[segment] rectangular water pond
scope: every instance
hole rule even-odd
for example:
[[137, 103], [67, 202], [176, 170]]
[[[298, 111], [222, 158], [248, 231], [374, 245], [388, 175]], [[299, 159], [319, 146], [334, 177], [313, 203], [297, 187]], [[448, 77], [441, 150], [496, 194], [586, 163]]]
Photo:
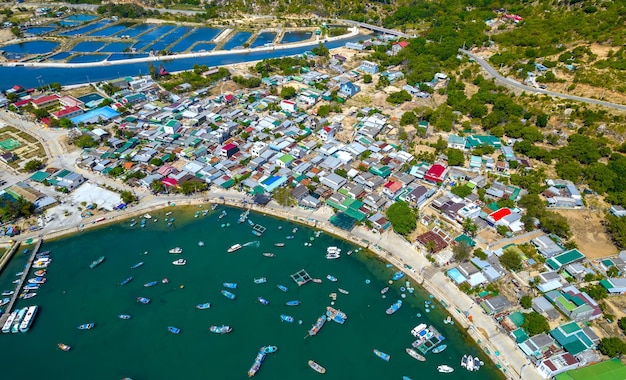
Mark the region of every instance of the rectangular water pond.
[[120, 53], [125, 51], [131, 47], [132, 43], [130, 42], [114, 42], [107, 45], [100, 50], [104, 52]]
[[110, 37], [127, 29], [129, 29], [127, 25], [120, 24], [118, 25], [114, 25], [92, 33], [89, 35], [92, 37]]
[[312, 32], [297, 31], [293, 31], [291, 32], [285, 32], [281, 41], [280, 42], [281, 44], [292, 43], [303, 41], [310, 39], [312, 35]]
[[64, 36], [74, 36], [86, 34], [92, 31], [103, 27], [110, 23], [108, 22], [110, 21], [100, 21], [98, 22], [65, 32], [59, 33], [59, 35]]
[[84, 42], [80, 42], [69, 50], [70, 51], [74, 52], [87, 53], [91, 53], [95, 52], [100, 49], [106, 44], [105, 42], [93, 41], [82, 41]]
[[140, 25], [136, 25], [129, 28], [122, 34], [119, 36], [124, 36], [128, 38], [133, 38], [150, 30], [156, 27], [156, 25], [152, 24], [138, 24]]
[[200, 28], [196, 29], [175, 45], [171, 49], [172, 52], [183, 52], [187, 50], [195, 43], [200, 41], [204, 41], [208, 42], [215, 38], [221, 31], [221, 29], [207, 28]]
[[167, 48], [186, 34], [192, 29], [189, 27], [179, 27], [174, 30], [149, 47], [150, 50], [158, 51], [167, 50]]
[[107, 54], [85, 54], [83, 55], [78, 55], [67, 61], [70, 63], [86, 63], [97, 62], [105, 60], [108, 56]]
[[262, 32], [264, 33], [260, 33], [253, 43], [251, 45], [252, 48], [260, 47], [264, 46], [268, 44], [272, 44], [276, 36], [276, 33], [272, 32]]
[[223, 50], [230, 50], [236, 48], [243, 48], [243, 44], [247, 42], [251, 36], [253, 34], [250, 32], [236, 32], [228, 42], [224, 44]]
[[41, 35], [55, 30], [58, 28], [55, 26], [43, 26], [39, 27], [33, 27], [27, 28], [24, 32], [26, 33], [24, 34]]
[[149, 56], [149, 54], [145, 53], [114, 53], [107, 59], [110, 61], [115, 61], [128, 59], [139, 58], [144, 58]]

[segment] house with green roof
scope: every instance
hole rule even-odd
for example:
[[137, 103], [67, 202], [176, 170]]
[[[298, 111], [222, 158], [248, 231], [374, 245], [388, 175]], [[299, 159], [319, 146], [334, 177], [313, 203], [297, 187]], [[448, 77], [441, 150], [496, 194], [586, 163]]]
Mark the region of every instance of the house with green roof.
[[554, 256], [546, 261], [545, 265], [548, 269], [558, 271], [564, 266], [572, 263], [584, 260], [586, 258], [585, 255], [576, 249], [574, 249], [561, 253], [560, 255]]
[[485, 145], [491, 146], [496, 149], [500, 149], [502, 145], [500, 139], [494, 136], [488, 135], [471, 135], [466, 138], [466, 143], [465, 148], [470, 150], [480, 146], [487, 146]]
[[584, 351], [595, 348], [600, 339], [593, 331], [590, 327], [586, 326], [581, 328], [577, 322], [574, 321], [561, 325], [550, 331], [550, 335], [568, 352], [573, 355], [576, 355]]
[[385, 165], [386, 166], [374, 166], [370, 167], [368, 171], [372, 174], [385, 178], [389, 176], [391, 174], [391, 170], [389, 167]]
[[278, 158], [275, 162], [277, 166], [284, 168], [289, 166], [295, 159], [292, 155], [288, 154], [284, 154]]

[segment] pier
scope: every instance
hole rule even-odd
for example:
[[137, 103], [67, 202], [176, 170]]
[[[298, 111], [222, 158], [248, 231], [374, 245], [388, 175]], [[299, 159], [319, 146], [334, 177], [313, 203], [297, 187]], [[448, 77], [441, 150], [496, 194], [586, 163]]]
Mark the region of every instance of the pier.
[[291, 275], [291, 278], [299, 285], [297, 286], [301, 286], [312, 280], [311, 276], [303, 269], [301, 269], [301, 270]]
[[[21, 292], [21, 289], [28, 276], [31, 269], [32, 265], [43, 242], [43, 239], [40, 239], [37, 243], [30, 256], [19, 282], [16, 286], [13, 294], [10, 301], [6, 306], [6, 308], [3, 314], [0, 318], [0, 327], [4, 324], [9, 315], [13, 309], [14, 305], [18, 298]], [[14, 248], [17, 249], [17, 247]]]

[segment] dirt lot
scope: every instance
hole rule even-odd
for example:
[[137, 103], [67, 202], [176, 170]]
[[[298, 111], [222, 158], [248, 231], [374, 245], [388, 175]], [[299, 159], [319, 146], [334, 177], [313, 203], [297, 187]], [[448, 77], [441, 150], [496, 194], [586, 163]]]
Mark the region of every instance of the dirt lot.
[[597, 211], [577, 210], [558, 210], [558, 213], [566, 217], [570, 225], [574, 241], [578, 244], [579, 250], [585, 254], [590, 259], [600, 258], [616, 254], [618, 251], [617, 247], [612, 243], [610, 238], [606, 232], [605, 228], [602, 224], [603, 214]]

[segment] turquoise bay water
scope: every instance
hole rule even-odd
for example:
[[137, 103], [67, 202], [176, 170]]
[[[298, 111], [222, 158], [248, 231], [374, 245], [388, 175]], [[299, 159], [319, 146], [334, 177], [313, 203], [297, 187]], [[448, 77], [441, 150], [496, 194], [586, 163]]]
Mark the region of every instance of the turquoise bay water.
[[[196, 208], [169, 210], [176, 219], [171, 228], [166, 225], [164, 212], [154, 213], [144, 229], [127, 221], [43, 244], [42, 250], [51, 250], [53, 261], [48, 270], [48, 281], [38, 292], [38, 296], [18, 303], [17, 307], [40, 304], [39, 315], [28, 334], [0, 334], [3, 353], [2, 379], [33, 379], [40, 376], [45, 368], [45, 378], [90, 379], [120, 379], [126, 376], [136, 379], [245, 379], [259, 347], [267, 345], [278, 345], [278, 353], [268, 355], [256, 377], [262, 379], [316, 379], [319, 375], [308, 367], [307, 362], [311, 358], [326, 367], [328, 379], [401, 379], [404, 374], [413, 379], [445, 377], [451, 379], [501, 379], [496, 369], [488, 365], [471, 374], [457, 365], [464, 353], [479, 354], [479, 350], [467, 342], [455, 326], [445, 325], [441, 305], [426, 315], [423, 306], [429, 295], [417, 292], [405, 299], [403, 307], [393, 315], [386, 315], [385, 310], [400, 297], [399, 282], [393, 285], [384, 300], [379, 293], [394, 272], [377, 259], [360, 253], [334, 260], [324, 259], [327, 246], [339, 246], [344, 253], [355, 247], [323, 233], [314, 239], [314, 231], [294, 224], [253, 213], [249, 219], [266, 227], [268, 231], [260, 238], [253, 235], [248, 224], [237, 224], [239, 210], [221, 207], [194, 219]], [[422, 322], [434, 324], [446, 338], [447, 349], [439, 354], [427, 353], [427, 362], [417, 362], [404, 352], [412, 341], [410, 329]], [[307, 331], [330, 303], [329, 293], [338, 293], [335, 305], [349, 316], [344, 326], [329, 321], [315, 337], [307, 337]], [[0, 278], [0, 289], [7, 289], [28, 258], [20, 254], [10, 264]], [[324, 279], [321, 284], [309, 283], [298, 288], [289, 275], [303, 268], [313, 277]], [[228, 300], [220, 294], [223, 282], [237, 282], [236, 300]], [[209, 325], [231, 325], [234, 331], [226, 336], [209, 333]], [[441, 363], [455, 367], [455, 373], [443, 375], [435, 370]], [[372, 353], [374, 347], [391, 355], [391, 362], [384, 362]], [[258, 241], [231, 254], [225, 252], [230, 245]], [[107, 259], [99, 266], [90, 270], [89, 264], [103, 254]], [[96, 323], [94, 330], [84, 331], [76, 329], [77, 324]], [[178, 245], [184, 249], [183, 255], [169, 255], [168, 250]], [[296, 322], [292, 324], [281, 322], [280, 314], [292, 315]], [[171, 262], [180, 257], [187, 259], [187, 266], [175, 267]], [[173, 335], [166, 330], [169, 325], [182, 328], [181, 334]], [[55, 346], [61, 341], [73, 347], [64, 353]], [[195, 304], [211, 302], [210, 310], [196, 310]], [[136, 302], [138, 296], [149, 297], [152, 303], [145, 305]], [[254, 284], [253, 278], [267, 277], [267, 284]], [[268, 307], [256, 302], [259, 295], [269, 300]], [[301, 300], [301, 306], [285, 306], [288, 300]], [[135, 278], [124, 287], [118, 284], [132, 274]], [[119, 320], [117, 314], [132, 314], [131, 320]], [[142, 284], [159, 280], [157, 286], [146, 288]], [[325, 279], [329, 273], [340, 280], [334, 283]], [[140, 260], [146, 263], [141, 268], [129, 269]], [[219, 213], [225, 209], [229, 213], [224, 219], [218, 220]], [[288, 293], [278, 290], [276, 284], [288, 286]], [[274, 252], [276, 258], [263, 257], [262, 252]], [[349, 290], [349, 296], [337, 292], [338, 287]], [[274, 247], [275, 242], [285, 242], [285, 247]], [[169, 278], [169, 284], [159, 283], [162, 278]], [[30, 367], [35, 359], [39, 370]], [[219, 227], [230, 222], [230, 227]]]

